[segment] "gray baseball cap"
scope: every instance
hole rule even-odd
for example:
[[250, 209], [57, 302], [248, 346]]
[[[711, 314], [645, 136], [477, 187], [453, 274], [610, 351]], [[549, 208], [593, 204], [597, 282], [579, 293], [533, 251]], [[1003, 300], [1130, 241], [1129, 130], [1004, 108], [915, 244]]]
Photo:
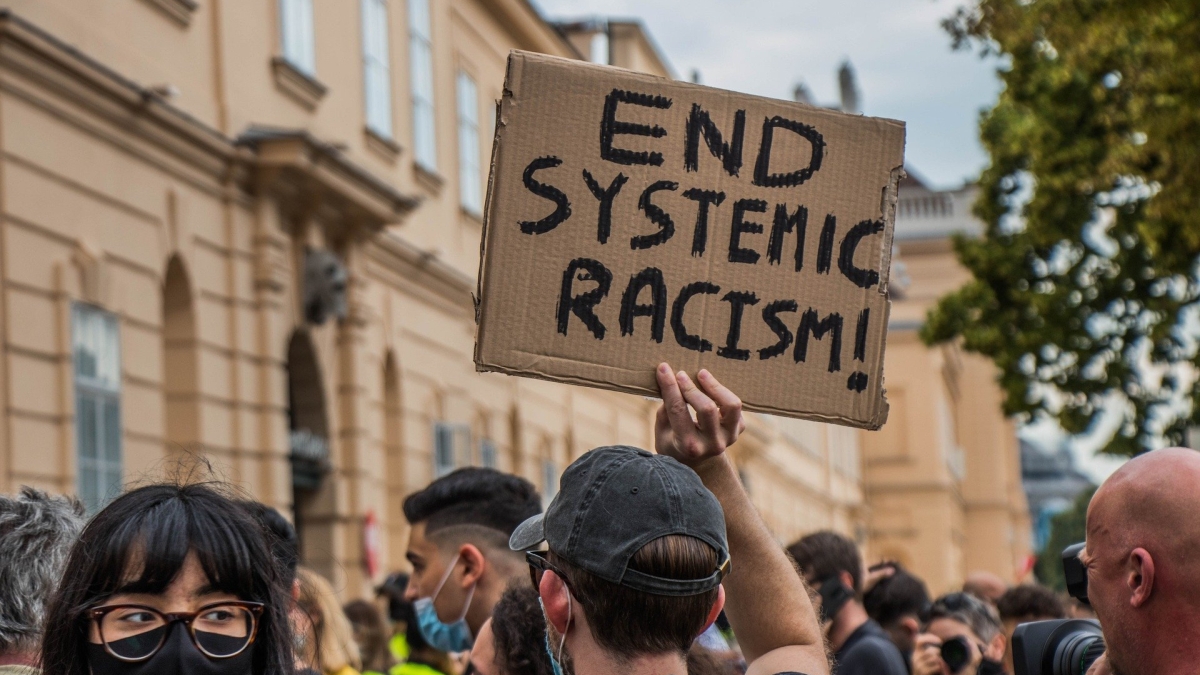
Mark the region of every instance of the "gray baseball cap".
[[[557, 556], [607, 581], [650, 594], [673, 596], [697, 595], [717, 588], [729, 567], [729, 556], [724, 517], [719, 502], [692, 470], [672, 458], [628, 446], [603, 446], [587, 452], [564, 471], [559, 491], [544, 514], [533, 516], [517, 527], [510, 539], [511, 550], [530, 551], [545, 541]], [[681, 580], [658, 577], [628, 568], [631, 558], [648, 543], [666, 535], [687, 535], [704, 541], [718, 551], [718, 563], [711, 574], [699, 579]]]

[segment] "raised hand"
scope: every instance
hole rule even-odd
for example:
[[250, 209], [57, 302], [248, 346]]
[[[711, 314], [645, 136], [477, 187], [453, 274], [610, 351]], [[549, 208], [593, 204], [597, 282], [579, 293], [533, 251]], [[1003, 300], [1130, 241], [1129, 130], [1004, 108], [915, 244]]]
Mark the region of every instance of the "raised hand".
[[[706, 370], [702, 369], [697, 374], [698, 385], [683, 371], [673, 372], [668, 364], [662, 362], [656, 372], [663, 403], [657, 411], [655, 427], [656, 450], [694, 468], [705, 461], [722, 455], [745, 429], [741, 400]], [[689, 407], [696, 412], [694, 419]]]

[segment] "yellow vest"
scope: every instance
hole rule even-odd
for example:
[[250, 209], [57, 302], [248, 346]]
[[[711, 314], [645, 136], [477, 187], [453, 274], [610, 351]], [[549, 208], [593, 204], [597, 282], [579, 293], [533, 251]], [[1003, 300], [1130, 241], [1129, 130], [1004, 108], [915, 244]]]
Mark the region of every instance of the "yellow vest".
[[397, 661], [402, 663], [408, 660], [411, 651], [406, 639], [406, 635], [402, 633], [398, 633], [393, 636], [389, 642], [389, 648], [392, 655]]
[[427, 665], [410, 662], [396, 665], [390, 669], [389, 675], [445, 675], [443, 672]]

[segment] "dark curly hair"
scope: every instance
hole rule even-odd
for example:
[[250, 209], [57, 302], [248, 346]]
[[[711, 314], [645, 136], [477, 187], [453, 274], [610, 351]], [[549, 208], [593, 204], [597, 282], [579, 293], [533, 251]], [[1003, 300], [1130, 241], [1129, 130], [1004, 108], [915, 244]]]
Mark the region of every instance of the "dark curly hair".
[[492, 626], [495, 642], [496, 663], [502, 673], [520, 673], [524, 675], [554, 675], [545, 646], [546, 634], [545, 619], [539, 603], [539, 596], [526, 579], [512, 581], [493, 609]]

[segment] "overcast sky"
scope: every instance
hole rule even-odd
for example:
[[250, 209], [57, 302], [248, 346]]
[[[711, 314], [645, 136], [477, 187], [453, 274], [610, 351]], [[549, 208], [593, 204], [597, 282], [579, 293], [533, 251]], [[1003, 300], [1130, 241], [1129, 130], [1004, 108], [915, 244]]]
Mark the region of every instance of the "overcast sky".
[[849, 58], [857, 72], [864, 113], [907, 121], [907, 164], [937, 187], [953, 187], [977, 176], [987, 161], [976, 134], [979, 111], [993, 104], [1000, 88], [993, 61], [982, 61], [975, 53], [951, 51], [949, 36], [940, 28], [940, 21], [966, 0], [532, 0], [550, 19], [571, 19], [598, 16], [641, 19], [680, 78], [689, 78], [693, 69], [700, 71], [702, 84], [790, 100], [796, 82], [804, 81], [819, 104], [839, 101], [836, 74], [842, 61]]
[[[551, 20], [597, 17], [641, 19], [679, 77], [685, 79], [698, 69], [703, 84], [765, 96], [791, 99], [795, 85], [802, 80], [819, 104], [838, 102], [837, 69], [848, 58], [857, 72], [863, 110], [866, 114], [904, 120], [907, 124], [906, 164], [936, 187], [953, 187], [977, 177], [988, 161], [976, 135], [979, 112], [993, 105], [1001, 87], [994, 60], [982, 60], [975, 52], [951, 50], [951, 40], [939, 23], [967, 0], [531, 0]], [[1104, 480], [1121, 462], [1093, 455], [1115, 429], [1108, 418], [1096, 432], [1070, 441], [1081, 468], [1097, 481]], [[1064, 435], [1054, 423], [1029, 426], [1021, 435], [1052, 448]]]

